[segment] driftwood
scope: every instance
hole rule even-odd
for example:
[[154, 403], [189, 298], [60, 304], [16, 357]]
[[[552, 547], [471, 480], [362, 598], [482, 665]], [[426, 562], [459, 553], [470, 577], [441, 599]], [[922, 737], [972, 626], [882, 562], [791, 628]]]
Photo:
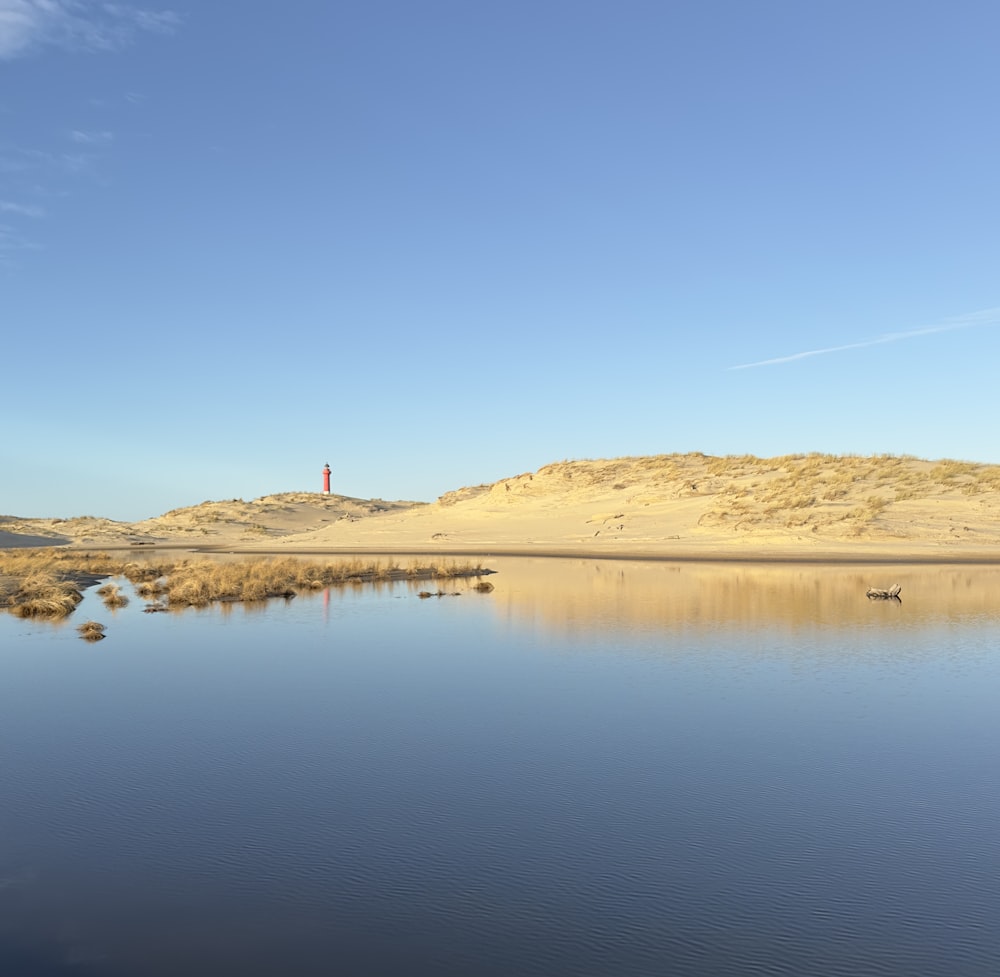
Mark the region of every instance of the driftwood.
[[870, 599], [901, 601], [900, 595], [901, 587], [899, 584], [895, 584], [888, 589], [869, 588], [865, 595]]

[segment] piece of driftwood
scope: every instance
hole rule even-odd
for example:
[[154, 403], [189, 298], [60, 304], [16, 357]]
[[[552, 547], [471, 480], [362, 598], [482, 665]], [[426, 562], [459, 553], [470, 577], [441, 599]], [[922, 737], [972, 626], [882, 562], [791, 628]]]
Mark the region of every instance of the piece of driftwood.
[[888, 600], [894, 600], [901, 601], [900, 595], [901, 587], [898, 583], [887, 589], [869, 588], [865, 594], [869, 599]]

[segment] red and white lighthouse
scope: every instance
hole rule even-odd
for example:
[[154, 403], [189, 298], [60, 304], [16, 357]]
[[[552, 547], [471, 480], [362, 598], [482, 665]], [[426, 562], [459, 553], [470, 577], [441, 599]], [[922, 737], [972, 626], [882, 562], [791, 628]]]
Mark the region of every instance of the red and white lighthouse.
[[331, 470], [328, 462], [323, 469], [323, 495], [330, 495], [331, 490], [330, 487], [330, 482]]

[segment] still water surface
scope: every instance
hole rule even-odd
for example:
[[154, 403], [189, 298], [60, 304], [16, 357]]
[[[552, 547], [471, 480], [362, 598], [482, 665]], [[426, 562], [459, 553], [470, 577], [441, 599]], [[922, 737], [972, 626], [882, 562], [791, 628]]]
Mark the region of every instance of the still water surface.
[[[464, 581], [443, 586], [457, 595], [421, 600], [426, 584], [334, 589], [292, 601], [143, 615], [141, 599], [113, 615], [92, 594], [63, 627], [0, 618], [0, 974], [30, 977], [207, 977], [211, 975], [608, 975], [851, 975], [994, 976], [1000, 972], [1000, 616], [1000, 570], [981, 567], [842, 568], [496, 559], [493, 593], [477, 594]], [[106, 641], [80, 642], [73, 626], [89, 616], [108, 624]], [[903, 603], [867, 601], [864, 588], [902, 583]]]

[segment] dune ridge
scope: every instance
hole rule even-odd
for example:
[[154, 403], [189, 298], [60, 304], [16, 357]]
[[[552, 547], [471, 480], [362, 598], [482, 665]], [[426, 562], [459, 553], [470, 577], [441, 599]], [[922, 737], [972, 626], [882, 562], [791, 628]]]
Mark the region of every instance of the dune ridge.
[[492, 483], [458, 488], [430, 503], [363, 499], [304, 492], [277, 493], [256, 499], [205, 502], [133, 524], [87, 517], [41, 520], [0, 517], [0, 546], [16, 546], [16, 535], [81, 547], [150, 545], [255, 552], [552, 553], [718, 559], [829, 559], [872, 558], [994, 561], [1000, 553], [1000, 466], [950, 460], [930, 461], [907, 456], [835, 456], [815, 453], [764, 459], [749, 455], [720, 457], [691, 453], [557, 462]]

